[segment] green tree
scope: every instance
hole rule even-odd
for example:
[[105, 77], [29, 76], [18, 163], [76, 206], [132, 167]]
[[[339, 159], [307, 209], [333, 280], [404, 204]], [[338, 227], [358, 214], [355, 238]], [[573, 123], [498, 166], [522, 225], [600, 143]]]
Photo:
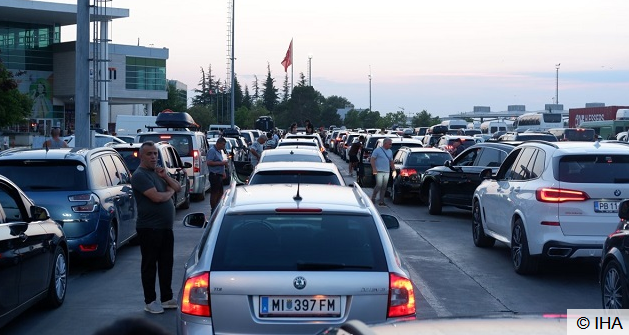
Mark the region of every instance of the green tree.
[[239, 110], [238, 109], [243, 106], [243, 100], [244, 98], [242, 88], [239, 83], [236, 76], [234, 76], [234, 80], [233, 87], [235, 95], [234, 100], [235, 110]]
[[288, 101], [290, 93], [290, 89], [288, 83], [288, 77], [286, 73], [285, 75], [284, 82], [282, 88], [282, 97], [281, 102], [284, 103]]
[[339, 96], [333, 95], [326, 98], [321, 97], [322, 101], [321, 110], [321, 114], [320, 119], [323, 125], [329, 126], [330, 125], [335, 125], [339, 126], [343, 123], [337, 111], [339, 109], [347, 108], [348, 106], [352, 106], [351, 102], [347, 98]]
[[394, 113], [392, 112], [387, 113], [380, 121], [378, 124], [379, 129], [380, 128], [389, 128], [393, 126], [393, 125], [397, 125], [401, 127], [405, 126], [407, 122], [407, 117], [403, 111], [398, 111]]
[[250, 109], [252, 105], [252, 98], [249, 92], [249, 89], [247, 85], [245, 85], [245, 89], [243, 97], [242, 106], [247, 107], [245, 108]]
[[297, 86], [307, 86], [307, 82], [305, 76], [303, 72], [300, 72], [299, 77], [300, 78], [297, 84]]
[[33, 106], [33, 102], [29, 95], [25, 94], [19, 92], [17, 83], [12, 73], [6, 69], [6, 68], [0, 58], [0, 126], [7, 126], [22, 123], [31, 116], [31, 111]]
[[288, 125], [293, 122], [298, 122], [296, 123], [301, 124], [308, 118], [315, 126], [319, 126], [320, 120], [320, 108], [319, 104], [320, 100], [320, 94], [314, 90], [314, 88], [310, 86], [294, 86], [290, 99], [286, 102], [286, 108], [284, 112], [285, 118], [283, 118], [282, 123]]
[[177, 90], [174, 83], [169, 83], [167, 90], [168, 92], [167, 99], [155, 100], [152, 104], [153, 113], [155, 114], [160, 112], [165, 109], [170, 109], [176, 112], [182, 112], [186, 111], [187, 107], [186, 101], [182, 99], [181, 94], [181, 90]]
[[[354, 109], [352, 109], [346, 113], [344, 120], [342, 123], [348, 128], [358, 128], [362, 127], [362, 122], [360, 119], [360, 112]], [[335, 123], [336, 125], [340, 125], [341, 123], [340, 121], [339, 123]]]
[[270, 68], [270, 64], [267, 63], [267, 78], [264, 85], [262, 96], [263, 104], [266, 109], [270, 111], [273, 111], [278, 102], [278, 90], [274, 85], [275, 79], [272, 78]]
[[202, 130], [208, 130], [210, 124], [214, 124], [218, 122], [217, 121], [215, 116], [210, 107], [206, 106], [192, 106], [186, 111], [191, 115], [195, 121], [200, 126]]
[[198, 84], [201, 88], [200, 89], [196, 89], [193, 91], [197, 94], [193, 98], [191, 104], [194, 106], [202, 105], [203, 106], [210, 106], [212, 103], [212, 94], [215, 93], [216, 88], [213, 86], [211, 70], [211, 66], [210, 64], [207, 76], [205, 71], [202, 67], [200, 68], [201, 74], [201, 78]]
[[426, 127], [431, 126], [437, 124], [439, 124], [441, 121], [439, 117], [434, 117], [425, 110], [421, 110], [423, 111], [415, 115], [412, 119], [412, 126], [415, 127]]
[[359, 118], [362, 124], [361, 123], [361, 128], [377, 128], [380, 122], [381, 116], [379, 112], [375, 111], [364, 110], [359, 113]]

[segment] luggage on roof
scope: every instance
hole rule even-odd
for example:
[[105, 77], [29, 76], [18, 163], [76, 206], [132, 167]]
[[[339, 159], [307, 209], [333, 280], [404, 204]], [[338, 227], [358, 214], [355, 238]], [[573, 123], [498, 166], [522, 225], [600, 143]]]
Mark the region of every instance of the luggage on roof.
[[174, 112], [168, 109], [166, 109], [158, 114], [155, 123], [158, 127], [179, 128], [197, 128], [199, 127], [191, 116], [186, 112]]

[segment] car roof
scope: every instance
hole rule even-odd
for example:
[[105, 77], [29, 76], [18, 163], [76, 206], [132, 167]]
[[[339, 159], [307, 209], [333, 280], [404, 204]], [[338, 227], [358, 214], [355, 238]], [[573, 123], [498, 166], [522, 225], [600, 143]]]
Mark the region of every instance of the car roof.
[[412, 152], [421, 152], [432, 153], [430, 152], [439, 153], [444, 153], [446, 152], [441, 149], [432, 147], [406, 147], [403, 146], [399, 149], [402, 150], [408, 150]]
[[521, 144], [520, 147], [534, 146], [538, 147], [544, 145], [550, 146], [556, 149], [560, 155], [565, 154], [618, 154], [629, 155], [629, 143], [625, 142], [588, 142], [570, 141], [550, 142], [536, 140], [532, 141], [528, 141]]
[[[309, 184], [261, 184], [257, 185], [245, 185], [234, 187], [230, 190], [235, 192], [233, 197], [227, 197], [230, 208], [227, 210], [227, 214], [232, 213], [268, 211], [277, 211], [277, 209], [298, 208], [302, 209], [309, 208], [319, 208], [324, 212], [334, 212], [370, 214], [369, 208], [369, 198], [361, 196], [356, 186], [350, 187], [331, 185]], [[300, 200], [295, 199], [299, 189]], [[319, 163], [324, 165], [327, 163]]]
[[270, 156], [281, 155], [287, 155], [294, 154], [301, 155], [318, 156], [322, 156], [319, 150], [314, 150], [310, 147], [311, 148], [305, 147], [300, 147], [284, 146], [270, 150], [263, 150], [262, 155]]
[[63, 148], [55, 149], [33, 148], [20, 148], [8, 149], [0, 152], [0, 159], [13, 159], [26, 160], [30, 159], [45, 160], [70, 160], [68, 159], [78, 160], [85, 162], [87, 157], [100, 152], [113, 152], [117, 153], [115, 150], [109, 147], [98, 147], [90, 149], [86, 148], [82, 148]]

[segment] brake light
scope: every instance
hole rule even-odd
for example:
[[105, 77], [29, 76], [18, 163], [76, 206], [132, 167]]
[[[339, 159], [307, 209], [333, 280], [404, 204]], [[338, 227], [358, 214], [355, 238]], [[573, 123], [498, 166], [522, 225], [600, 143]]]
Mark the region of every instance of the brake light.
[[171, 136], [169, 135], [161, 135], [159, 136], [160, 140], [167, 140], [171, 139]]
[[83, 202], [85, 203], [75, 206], [71, 206], [71, 209], [75, 212], [79, 213], [92, 212], [97, 212], [99, 204], [97, 198], [94, 194], [90, 193], [91, 194], [84, 194], [69, 196], [68, 199], [71, 202]]
[[182, 313], [199, 316], [204, 316], [208, 317], [211, 316], [211, 312], [209, 302], [209, 273], [204, 273], [187, 279], [184, 288], [181, 304]]
[[560, 203], [570, 201], [584, 201], [590, 198], [587, 193], [582, 191], [565, 189], [557, 188], [541, 188], [536, 190], [536, 199], [541, 202]]
[[321, 208], [276, 208], [275, 211], [279, 213], [319, 213], [323, 212]]
[[193, 172], [197, 173], [200, 172], [200, 162], [199, 151], [197, 150], [193, 150], [192, 154], [193, 160]]
[[407, 278], [394, 273], [390, 273], [389, 303], [387, 317], [391, 317], [414, 316], [416, 312], [415, 297], [412, 282]]
[[417, 173], [416, 169], [408, 169], [404, 168], [406, 169], [401, 169], [400, 174], [401, 177], [409, 177], [413, 175], [417, 174]]

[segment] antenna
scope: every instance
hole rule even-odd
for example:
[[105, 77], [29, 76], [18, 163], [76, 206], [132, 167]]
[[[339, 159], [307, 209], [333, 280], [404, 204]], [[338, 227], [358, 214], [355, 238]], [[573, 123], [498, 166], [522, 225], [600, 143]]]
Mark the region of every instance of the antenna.
[[297, 184], [298, 188], [297, 189], [297, 194], [292, 198], [296, 201], [300, 201], [304, 199], [300, 196], [300, 185], [301, 173], [299, 173], [298, 176], [298, 180]]

